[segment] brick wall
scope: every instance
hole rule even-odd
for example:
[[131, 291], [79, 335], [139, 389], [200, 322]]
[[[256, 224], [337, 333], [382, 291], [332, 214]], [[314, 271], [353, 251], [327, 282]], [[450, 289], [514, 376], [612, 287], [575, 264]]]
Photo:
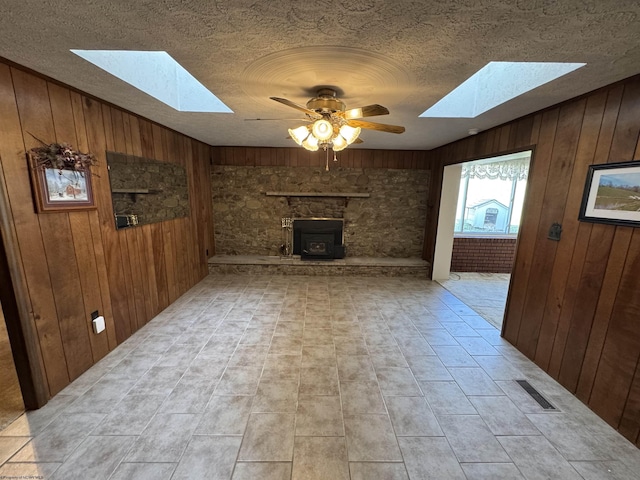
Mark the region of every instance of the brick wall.
[[516, 238], [454, 238], [451, 266], [451, 272], [476, 272], [499, 273], [511, 273], [516, 247]]

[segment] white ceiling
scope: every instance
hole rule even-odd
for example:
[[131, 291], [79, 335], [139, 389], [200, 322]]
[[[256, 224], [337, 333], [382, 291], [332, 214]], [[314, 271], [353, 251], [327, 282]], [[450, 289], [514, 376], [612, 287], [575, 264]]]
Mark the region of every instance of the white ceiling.
[[[250, 121], [256, 118], [301, 119], [296, 111], [267, 98], [271, 96], [285, 97], [303, 106], [319, 86], [336, 86], [348, 108], [376, 103], [386, 106], [392, 114], [366, 120], [406, 126], [402, 135], [363, 130], [361, 148], [398, 149], [429, 149], [466, 136], [470, 127], [483, 130], [640, 72], [640, 3], [636, 0], [386, 0], [317, 0], [313, 2], [274, 0], [83, 0], [0, 0], [0, 56], [25, 66], [212, 145], [253, 146], [294, 146], [285, 129], [302, 123], [294, 121]], [[69, 49], [165, 50], [233, 110], [234, 114], [177, 112], [71, 53]], [[587, 62], [587, 66], [472, 119], [417, 118], [420, 114], [490, 61]]]

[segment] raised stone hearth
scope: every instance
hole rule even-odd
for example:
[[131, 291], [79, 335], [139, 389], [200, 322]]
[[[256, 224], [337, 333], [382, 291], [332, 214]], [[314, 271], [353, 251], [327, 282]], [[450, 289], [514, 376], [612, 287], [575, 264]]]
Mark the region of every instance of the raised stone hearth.
[[301, 260], [299, 256], [288, 257], [248, 255], [218, 255], [209, 259], [209, 274], [279, 275], [316, 275], [369, 276], [395, 276], [429, 278], [430, 263], [418, 258], [391, 258], [351, 257], [329, 261], [319, 261]]

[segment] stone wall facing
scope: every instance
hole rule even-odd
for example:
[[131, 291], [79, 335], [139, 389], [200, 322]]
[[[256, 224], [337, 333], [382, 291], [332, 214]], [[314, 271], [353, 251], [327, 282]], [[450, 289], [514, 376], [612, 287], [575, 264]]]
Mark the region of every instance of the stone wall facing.
[[[212, 187], [216, 250], [216, 254], [241, 255], [279, 255], [287, 233], [282, 227], [281, 218], [343, 218], [345, 222], [344, 240], [347, 257], [396, 257], [401, 258], [420, 257], [422, 253], [427, 207], [429, 170], [373, 168], [348, 168], [334, 167], [328, 172], [321, 167], [275, 167], [214, 165], [212, 172]], [[337, 193], [354, 192], [371, 194], [369, 198], [353, 198], [346, 202], [344, 198], [294, 197], [289, 198], [266, 196], [265, 192], [310, 192]]]
[[107, 152], [107, 160], [109, 168], [109, 179], [111, 187], [114, 213], [118, 215], [137, 215], [140, 225], [165, 221], [189, 216], [189, 200], [187, 176], [185, 167], [179, 164], [170, 162], [162, 162], [151, 159], [113, 152]]

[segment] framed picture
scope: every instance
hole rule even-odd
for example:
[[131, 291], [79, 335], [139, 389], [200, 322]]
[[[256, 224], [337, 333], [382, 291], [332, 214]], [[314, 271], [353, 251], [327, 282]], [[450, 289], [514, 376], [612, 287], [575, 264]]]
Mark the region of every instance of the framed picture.
[[638, 162], [625, 162], [595, 165], [589, 167], [584, 193], [579, 215], [579, 220], [589, 222], [631, 226], [636, 227], [640, 226], [640, 161]]
[[37, 166], [32, 156], [28, 155], [36, 209], [36, 213], [53, 213], [69, 211], [95, 209], [91, 180], [91, 173], [78, 171]]

